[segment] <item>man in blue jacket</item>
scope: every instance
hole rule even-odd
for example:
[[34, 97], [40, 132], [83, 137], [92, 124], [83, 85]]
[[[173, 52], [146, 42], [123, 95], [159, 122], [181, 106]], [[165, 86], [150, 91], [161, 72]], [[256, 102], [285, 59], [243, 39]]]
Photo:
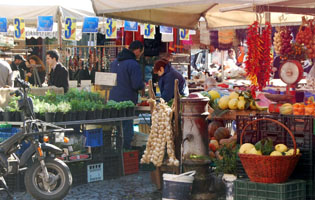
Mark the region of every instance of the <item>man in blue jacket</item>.
[[[117, 85], [111, 89], [109, 99], [113, 100], [118, 102], [131, 100], [133, 103], [137, 104], [138, 98], [138, 91], [144, 89], [144, 84], [142, 79], [142, 75], [139, 63], [137, 61], [141, 56], [143, 52], [143, 44], [139, 41], [134, 41], [129, 45], [129, 49], [124, 48], [118, 55], [116, 60], [110, 65], [111, 72], [117, 74]], [[124, 148], [129, 149], [132, 138], [134, 133], [133, 130], [133, 119], [128, 121], [123, 121], [124, 141]]]
[[156, 74], [160, 77], [158, 82], [161, 94], [161, 98], [162, 98], [167, 102], [174, 98], [174, 93], [175, 79], [179, 79], [178, 80], [179, 91], [180, 95], [188, 96], [188, 89], [186, 86], [185, 80], [183, 76], [171, 66], [169, 62], [165, 60], [159, 60], [155, 62], [153, 72]]

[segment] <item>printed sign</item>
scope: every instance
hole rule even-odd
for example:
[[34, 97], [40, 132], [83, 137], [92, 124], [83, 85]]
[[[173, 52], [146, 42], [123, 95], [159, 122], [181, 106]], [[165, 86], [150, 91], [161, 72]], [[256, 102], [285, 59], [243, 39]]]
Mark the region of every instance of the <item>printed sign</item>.
[[117, 74], [115, 73], [100, 72], [96, 72], [95, 75], [95, 85], [113, 86], [115, 86], [117, 85], [116, 78], [117, 80]]
[[7, 18], [0, 18], [0, 32], [7, 32]]
[[105, 38], [108, 39], [116, 39], [117, 37], [117, 26], [116, 21], [111, 19], [112, 18], [108, 18], [106, 21], [105, 34]]
[[98, 27], [99, 18], [95, 17], [85, 17], [84, 20], [82, 31], [82, 33], [97, 33]]
[[179, 30], [180, 40], [189, 40], [189, 30], [187, 29], [181, 29]]
[[68, 17], [67, 16], [65, 20], [65, 24], [64, 39], [67, 40], [76, 40], [76, 19], [74, 18]]
[[53, 16], [38, 16], [37, 27], [37, 31], [40, 32], [51, 32], [53, 29]]
[[124, 24], [124, 31], [138, 31], [138, 22], [129, 21], [125, 21]]
[[172, 27], [164, 26], [160, 26], [160, 33], [169, 34], [173, 34], [173, 28]]
[[17, 40], [25, 40], [25, 23], [24, 18], [14, 18], [13, 25], [14, 23], [14, 39]]
[[155, 37], [155, 25], [148, 24], [144, 24], [144, 39], [154, 39]]

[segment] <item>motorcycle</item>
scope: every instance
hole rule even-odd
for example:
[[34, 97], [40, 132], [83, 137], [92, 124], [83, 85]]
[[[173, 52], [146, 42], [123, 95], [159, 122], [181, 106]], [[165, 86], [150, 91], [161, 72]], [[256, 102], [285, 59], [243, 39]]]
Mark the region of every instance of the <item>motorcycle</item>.
[[[72, 176], [68, 166], [62, 161], [56, 158], [56, 155], [62, 154], [63, 152], [60, 148], [52, 144], [45, 142], [45, 137], [59, 133], [74, 130], [72, 129], [66, 129], [34, 118], [34, 116], [32, 99], [27, 96], [27, 92], [29, 87], [28, 83], [18, 78], [16, 80], [20, 85], [20, 89], [13, 93], [21, 98], [18, 101], [19, 108], [24, 113], [25, 119], [21, 131], [17, 133], [1, 143], [0, 144], [0, 184], [2, 181], [3, 188], [7, 193], [10, 198], [14, 198], [9, 191], [6, 183], [4, 177], [9, 174], [16, 174], [25, 169], [24, 181], [27, 192], [32, 195], [35, 199], [46, 200], [53, 200], [62, 199], [67, 195], [72, 184]], [[19, 157], [16, 154], [23, 142], [31, 144]], [[47, 127], [53, 127], [48, 130]]]

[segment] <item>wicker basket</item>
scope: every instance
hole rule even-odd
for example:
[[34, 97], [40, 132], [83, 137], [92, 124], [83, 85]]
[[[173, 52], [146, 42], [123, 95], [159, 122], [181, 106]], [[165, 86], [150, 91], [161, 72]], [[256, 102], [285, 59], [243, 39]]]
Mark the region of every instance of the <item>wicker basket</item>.
[[295, 138], [291, 131], [287, 127], [281, 123], [279, 121], [267, 118], [262, 118], [253, 121], [246, 125], [243, 130], [240, 139], [240, 143], [242, 146], [243, 136], [245, 133], [246, 128], [250, 125], [259, 121], [265, 120], [274, 122], [284, 128], [290, 135], [293, 141], [294, 148], [294, 152], [292, 156], [272, 156], [262, 155], [242, 154], [238, 154], [246, 173], [251, 181], [255, 182], [266, 183], [280, 183], [285, 182], [292, 173], [301, 155], [301, 154], [296, 155], [296, 143]]

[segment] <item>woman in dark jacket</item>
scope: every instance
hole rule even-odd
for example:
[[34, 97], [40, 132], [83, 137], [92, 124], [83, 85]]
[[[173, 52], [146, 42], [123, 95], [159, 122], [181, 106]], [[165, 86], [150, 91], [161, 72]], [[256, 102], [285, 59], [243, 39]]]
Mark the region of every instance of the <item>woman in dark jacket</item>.
[[174, 98], [174, 91], [175, 79], [178, 79], [179, 93], [182, 95], [188, 95], [186, 91], [186, 85], [184, 77], [177, 71], [172, 67], [170, 63], [165, 60], [159, 60], [155, 62], [155, 63], [153, 71], [156, 75], [157, 73], [160, 78], [158, 82], [161, 94], [161, 97], [167, 102]]
[[34, 68], [36, 68], [39, 76], [39, 80], [36, 81], [40, 81], [42, 85], [45, 81], [46, 71], [45, 66], [39, 57], [35, 55], [33, 55], [29, 57], [27, 63], [26, 61], [26, 65], [28, 69], [26, 75], [27, 78], [28, 76], [28, 82], [33, 85], [37, 84], [38, 86], [39, 84], [40, 83], [35, 83], [35, 75]]

